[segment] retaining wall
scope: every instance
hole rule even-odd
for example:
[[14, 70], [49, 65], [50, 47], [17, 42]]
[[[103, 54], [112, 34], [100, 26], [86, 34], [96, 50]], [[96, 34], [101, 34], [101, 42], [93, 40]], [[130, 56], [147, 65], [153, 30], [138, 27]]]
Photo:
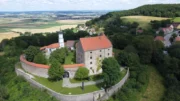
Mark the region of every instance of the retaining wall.
[[29, 83], [30, 81], [30, 84], [38, 88], [42, 89], [46, 89], [48, 93], [56, 98], [61, 101], [96, 101], [105, 100], [109, 98], [109, 96], [110, 96], [120, 88], [122, 87], [122, 86], [128, 78], [129, 76], [129, 70], [128, 70], [126, 75], [125, 76], [119, 83], [114, 86], [110, 88], [109, 88], [107, 92], [104, 91], [106, 90], [101, 90], [90, 93], [75, 95], [66, 95], [58, 93], [54, 91], [39, 83], [32, 79], [34, 77], [29, 74], [25, 72], [21, 69], [19, 68], [15, 68], [15, 70], [17, 74], [18, 75], [23, 76]]
[[[30, 62], [26, 60], [24, 55], [21, 55], [20, 57], [20, 61], [23, 69], [28, 72], [34, 75], [46, 78], [48, 78], [48, 69], [51, 67], [48, 65], [39, 64], [31, 62]], [[76, 72], [79, 67], [83, 67], [85, 65], [83, 64], [72, 64], [68, 65], [63, 65], [63, 66], [66, 72], [67, 71], [69, 73], [69, 77], [72, 78], [74, 78]]]

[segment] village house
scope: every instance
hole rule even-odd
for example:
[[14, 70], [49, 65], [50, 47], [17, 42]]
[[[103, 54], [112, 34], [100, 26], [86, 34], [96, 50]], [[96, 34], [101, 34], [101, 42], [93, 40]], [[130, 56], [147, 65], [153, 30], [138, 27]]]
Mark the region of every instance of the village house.
[[156, 36], [154, 40], [155, 41], [161, 41], [163, 44], [165, 40], [163, 36]]
[[[113, 55], [112, 48], [113, 50], [112, 46], [113, 47], [109, 39], [103, 34], [95, 37], [80, 38], [80, 39], [76, 46], [76, 61], [77, 63], [81, 63], [85, 64], [86, 68], [88, 68], [90, 71], [90, 75], [92, 75], [102, 73], [102, 71], [101, 67], [99, 67], [100, 64], [101, 64], [101, 60], [105, 58], [112, 57]], [[99, 65], [99, 61], [100, 63]]]
[[163, 31], [165, 35], [173, 32], [174, 30], [174, 29], [173, 25], [169, 25], [171, 26], [164, 28], [160, 28], [159, 31], [156, 32], [159, 33], [161, 31]]

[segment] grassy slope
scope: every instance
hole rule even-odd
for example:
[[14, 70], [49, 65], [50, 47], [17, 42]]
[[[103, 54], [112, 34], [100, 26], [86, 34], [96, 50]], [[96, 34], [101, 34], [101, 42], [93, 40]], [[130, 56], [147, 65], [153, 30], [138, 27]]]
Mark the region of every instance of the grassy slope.
[[149, 24], [151, 20], [164, 20], [169, 18], [156, 17], [148, 16], [125, 16], [120, 18], [124, 19], [125, 22], [137, 22], [141, 25], [138, 26], [141, 27], [145, 29], [150, 27], [150, 26]]
[[175, 22], [180, 22], [180, 17], [177, 17], [172, 20]]
[[150, 76], [149, 83], [147, 88], [145, 92], [141, 98], [141, 100], [139, 101], [161, 101], [162, 96], [163, 97], [165, 90], [165, 88], [163, 84], [163, 79], [162, 77], [154, 67], [151, 67], [150, 70], [151, 71]]
[[[87, 93], [95, 91], [100, 90], [102, 86], [102, 84], [95, 85], [85, 86], [85, 88], [83, 92], [81, 88], [81, 87], [72, 88], [68, 88], [62, 87], [62, 85], [63, 81], [52, 82], [45, 78], [39, 77], [35, 77], [35, 80], [40, 83], [53, 90], [60, 93], [65, 94], [73, 94], [71, 95], [82, 94]], [[121, 73], [120, 81], [125, 75], [126, 73], [126, 70], [123, 70]]]

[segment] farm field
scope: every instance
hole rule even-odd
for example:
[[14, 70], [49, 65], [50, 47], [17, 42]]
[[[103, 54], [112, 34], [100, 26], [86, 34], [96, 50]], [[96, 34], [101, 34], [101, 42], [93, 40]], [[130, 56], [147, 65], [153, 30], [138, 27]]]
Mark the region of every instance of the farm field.
[[23, 33], [26, 32], [37, 33], [54, 32], [59, 31], [61, 27], [62, 30], [70, 28], [74, 28], [77, 27], [78, 24], [83, 24], [88, 20], [61, 20], [47, 19], [43, 18], [35, 19], [19, 18], [0, 18], [0, 42], [4, 39], [10, 39], [10, 38], [19, 36], [20, 35], [14, 32], [19, 32]]
[[120, 18], [124, 19], [124, 21], [133, 22], [137, 22], [141, 25], [138, 26], [141, 27], [145, 29], [150, 27], [149, 23], [150, 23], [151, 20], [165, 20], [170, 18], [157, 17], [147, 16], [125, 16]]
[[25, 32], [38, 33], [52, 32], [60, 31], [58, 30], [62, 29], [63, 30], [69, 28], [74, 28], [78, 25], [64, 25], [60, 26], [57, 26], [48, 28], [40, 29], [27, 29], [19, 28], [11, 29], [11, 30], [16, 32], [20, 32], [24, 33]]
[[0, 42], [4, 39], [12, 39], [10, 38], [15, 37], [19, 36], [19, 34], [14, 32], [3, 32], [5, 33], [0, 33]]

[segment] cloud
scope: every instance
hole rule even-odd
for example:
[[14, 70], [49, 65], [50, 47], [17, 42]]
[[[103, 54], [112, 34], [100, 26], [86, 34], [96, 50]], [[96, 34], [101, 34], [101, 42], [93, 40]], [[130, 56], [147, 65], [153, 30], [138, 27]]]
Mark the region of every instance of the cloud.
[[180, 3], [180, 0], [144, 0], [0, 0], [0, 10], [11, 10], [9, 11], [18, 10], [110, 10], [117, 9], [115, 10], [122, 9], [130, 9], [146, 4], [164, 3]]
[[0, 5], [4, 4], [9, 0], [0, 0]]

